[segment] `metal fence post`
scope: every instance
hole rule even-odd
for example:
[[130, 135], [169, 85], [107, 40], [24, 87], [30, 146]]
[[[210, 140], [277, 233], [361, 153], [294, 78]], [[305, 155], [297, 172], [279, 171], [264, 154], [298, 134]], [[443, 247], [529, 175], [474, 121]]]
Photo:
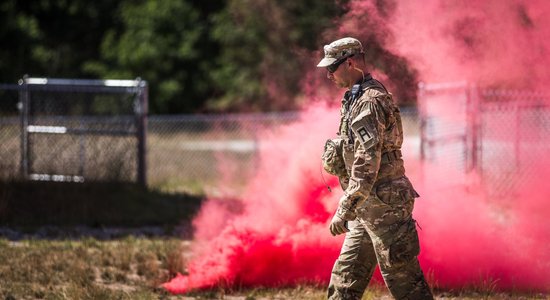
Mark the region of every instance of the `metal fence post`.
[[467, 131], [466, 135], [467, 155], [467, 161], [466, 170], [470, 171], [474, 170], [481, 171], [479, 157], [480, 159], [480, 119], [481, 111], [479, 90], [476, 84], [469, 84], [466, 91], [467, 95], [466, 107], [467, 117]]
[[514, 108], [513, 110], [515, 115], [514, 126], [514, 162], [517, 169], [521, 168], [520, 167], [520, 159], [521, 151], [520, 153], [521, 133], [521, 113], [520, 104], [516, 102], [515, 104], [514, 102]]
[[426, 139], [426, 115], [424, 109], [424, 105], [423, 101], [425, 101], [425, 85], [422, 81], [418, 85], [418, 91], [417, 102], [418, 112], [420, 120], [420, 157], [421, 161], [424, 161], [426, 157], [425, 151], [426, 151], [425, 147]]
[[19, 93], [20, 125], [21, 123], [21, 167], [21, 177], [26, 180], [29, 176], [29, 147], [28, 130], [27, 130], [29, 123], [29, 111], [30, 99], [29, 90], [28, 86], [27, 81], [28, 76], [26, 74], [18, 83], [22, 88]]
[[147, 82], [138, 78], [135, 80], [139, 81], [138, 87], [137, 108], [137, 125], [138, 153], [137, 157], [138, 161], [138, 165], [137, 180], [139, 184], [145, 187], [147, 186], [147, 176], [146, 172], [147, 168], [146, 163], [146, 135], [147, 125], [148, 103], [148, 89]]

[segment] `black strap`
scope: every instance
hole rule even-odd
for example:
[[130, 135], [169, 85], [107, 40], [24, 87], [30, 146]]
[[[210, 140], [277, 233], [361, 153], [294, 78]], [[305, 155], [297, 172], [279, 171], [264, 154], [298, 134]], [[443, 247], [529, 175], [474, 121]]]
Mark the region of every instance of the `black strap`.
[[354, 142], [353, 134], [351, 126], [351, 119], [350, 121], [351, 113], [351, 108], [356, 99], [357, 99], [361, 96], [363, 91], [362, 86], [361, 84], [355, 84], [354, 86], [353, 84], [351, 91], [350, 98], [347, 102], [346, 109], [346, 119], [348, 130], [348, 135], [350, 144], [353, 144]]

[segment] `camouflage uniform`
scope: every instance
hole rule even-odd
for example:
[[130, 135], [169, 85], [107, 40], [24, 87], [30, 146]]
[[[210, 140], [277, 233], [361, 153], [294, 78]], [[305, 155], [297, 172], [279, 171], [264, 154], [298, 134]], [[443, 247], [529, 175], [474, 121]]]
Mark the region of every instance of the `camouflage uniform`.
[[341, 152], [346, 172], [340, 172], [339, 176], [344, 195], [340, 201], [336, 214], [348, 222], [349, 231], [346, 235], [340, 254], [333, 268], [328, 291], [328, 299], [360, 299], [368, 285], [376, 265], [380, 265], [381, 272], [388, 288], [396, 299], [434, 299], [426, 282], [417, 258], [420, 251], [415, 219], [411, 218], [415, 199], [418, 195], [406, 175], [400, 149], [403, 141], [403, 134], [399, 108], [394, 103], [391, 95], [382, 84], [367, 74], [363, 80], [346, 93], [342, 101], [339, 137], [343, 140]]

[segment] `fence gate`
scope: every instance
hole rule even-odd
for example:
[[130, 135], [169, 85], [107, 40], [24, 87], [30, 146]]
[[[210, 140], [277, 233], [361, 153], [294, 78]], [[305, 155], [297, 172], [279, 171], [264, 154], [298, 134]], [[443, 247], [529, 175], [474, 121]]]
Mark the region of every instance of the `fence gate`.
[[500, 197], [513, 196], [513, 192], [529, 181], [531, 176], [536, 176], [537, 158], [544, 157], [550, 150], [550, 99], [547, 95], [530, 91], [521, 91], [484, 89], [465, 83], [453, 83], [451, 84], [421, 84], [419, 88], [418, 102], [421, 122], [421, 158], [436, 163], [440, 166], [458, 170], [465, 174], [471, 171], [476, 171], [486, 193], [490, 196]]
[[478, 140], [479, 129], [478, 118], [478, 98], [475, 92], [475, 88], [471, 87], [466, 83], [448, 83], [446, 84], [421, 84], [419, 88], [419, 110], [421, 122], [421, 158], [451, 168], [466, 172], [474, 169], [477, 165], [479, 147]]
[[84, 80], [37, 78], [24, 78], [16, 85], [0, 85], [0, 137], [2, 141], [0, 148], [0, 178], [48, 181], [70, 181], [74, 182], [97, 181], [137, 182], [146, 185], [145, 162], [145, 137], [147, 109], [147, 83], [142, 80]]

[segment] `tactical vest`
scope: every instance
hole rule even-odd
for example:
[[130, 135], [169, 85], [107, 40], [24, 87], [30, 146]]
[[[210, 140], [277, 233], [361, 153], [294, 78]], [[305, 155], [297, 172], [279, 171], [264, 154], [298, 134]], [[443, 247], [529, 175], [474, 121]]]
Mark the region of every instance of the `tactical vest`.
[[342, 138], [346, 140], [347, 144], [353, 144], [354, 140], [353, 134], [351, 128], [351, 120], [352, 122], [351, 113], [353, 104], [363, 95], [366, 90], [372, 88], [376, 88], [381, 89], [388, 93], [387, 89], [385, 87], [382, 83], [375, 79], [369, 74], [367, 74], [362, 82], [356, 84], [352, 86], [351, 90], [347, 91], [344, 96], [340, 112], [341, 115], [339, 128], [338, 135]]
[[[339, 135], [344, 141], [342, 152], [348, 177], [341, 180], [341, 184], [344, 190], [347, 186], [353, 163], [355, 158], [354, 149], [355, 136], [351, 129], [351, 124], [355, 115], [351, 115], [363, 101], [375, 101], [383, 114], [383, 119], [379, 120], [385, 123], [385, 128], [381, 135], [380, 140], [382, 141], [381, 150], [381, 162], [377, 178], [383, 181], [393, 178], [397, 178], [404, 175], [404, 168], [400, 150], [403, 142], [403, 137], [402, 124], [398, 106], [393, 101], [391, 95], [384, 86], [383, 84], [368, 75], [364, 81], [355, 85], [346, 93], [342, 102]], [[371, 99], [361, 99], [365, 93], [369, 93], [373, 89], [381, 92], [378, 97]]]

